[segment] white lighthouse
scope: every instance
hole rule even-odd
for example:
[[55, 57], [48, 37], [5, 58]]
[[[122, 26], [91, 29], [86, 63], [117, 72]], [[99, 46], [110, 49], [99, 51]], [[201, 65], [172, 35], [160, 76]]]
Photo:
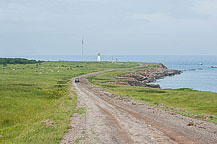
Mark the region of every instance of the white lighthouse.
[[100, 62], [101, 60], [100, 53], [98, 53], [97, 61]]

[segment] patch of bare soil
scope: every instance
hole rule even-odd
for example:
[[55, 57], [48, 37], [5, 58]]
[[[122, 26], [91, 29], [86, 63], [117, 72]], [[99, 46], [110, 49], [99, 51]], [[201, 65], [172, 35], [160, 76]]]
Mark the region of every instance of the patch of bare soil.
[[103, 71], [101, 72], [93, 73], [85, 75], [80, 78], [81, 82], [79, 83], [73, 83], [73, 87], [74, 87], [78, 96], [79, 107], [85, 107], [86, 113], [82, 115], [76, 114], [71, 118], [71, 123], [72, 129], [62, 138], [61, 144], [85, 143], [86, 144], [92, 143], [101, 144], [149, 144], [173, 144], [177, 143], [190, 144], [217, 144], [217, 125], [212, 123], [206, 122], [200, 120], [187, 117], [154, 107], [135, 102], [131, 99], [120, 97], [105, 91], [87, 82], [86, 77], [96, 74], [109, 71]]

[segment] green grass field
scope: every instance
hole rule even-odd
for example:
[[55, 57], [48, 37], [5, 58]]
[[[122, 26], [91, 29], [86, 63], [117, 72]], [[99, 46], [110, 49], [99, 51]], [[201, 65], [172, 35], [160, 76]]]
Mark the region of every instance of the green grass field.
[[[92, 83], [109, 91], [117, 95], [119, 95], [127, 97], [133, 97], [135, 101], [139, 101], [146, 104], [155, 105], [159, 105], [163, 108], [180, 108], [181, 110], [174, 109], [170, 110], [188, 116], [206, 120], [201, 116], [211, 116], [214, 118], [209, 120], [207, 120], [217, 123], [217, 93], [208, 92], [204, 92], [188, 89], [178, 89], [174, 90], [170, 89], [158, 89], [143, 87], [138, 87], [126, 85], [122, 85], [111, 83], [105, 83], [108, 81], [125, 81], [125, 77], [121, 77], [120, 75], [124, 75], [122, 74], [130, 72], [135, 72], [136, 70], [140, 70], [145, 68], [140, 68], [138, 69], [124, 70], [105, 73], [89, 77], [88, 80]], [[148, 65], [145, 69], [153, 68], [154, 67], [159, 64], [148, 64]], [[184, 110], [186, 111], [181, 111]]]
[[[19, 64], [15, 65], [9, 64], [5, 67], [0, 64], [0, 143], [12, 143], [19, 144], [26, 143], [37, 144], [41, 143], [52, 144], [59, 143], [62, 137], [69, 127], [69, 120], [73, 113], [79, 113], [83, 110], [76, 110], [76, 103], [77, 101], [75, 93], [70, 90], [70, 79], [87, 73], [108, 69], [132, 67], [138, 65], [135, 63], [114, 63], [102, 62], [98, 63], [94, 62], [46, 62], [41, 64], [25, 64], [27, 65]], [[50, 120], [51, 125], [43, 123], [46, 120]]]

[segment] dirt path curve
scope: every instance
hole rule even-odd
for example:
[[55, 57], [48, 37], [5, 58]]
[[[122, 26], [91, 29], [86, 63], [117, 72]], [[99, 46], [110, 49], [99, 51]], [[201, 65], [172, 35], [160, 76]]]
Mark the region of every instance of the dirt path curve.
[[[114, 70], [108, 70], [104, 71], [92, 73], [80, 77], [80, 83], [73, 83], [73, 89], [77, 92], [79, 102], [78, 107], [85, 107], [85, 114], [80, 115], [78, 114], [73, 114], [70, 125], [73, 127], [65, 135], [60, 144], [74, 144], [72, 143], [97, 144], [173, 144], [177, 143], [188, 144], [217, 144], [217, 125], [199, 120], [194, 119], [176, 114], [157, 108], [134, 102], [130, 99], [118, 97], [95, 86], [89, 83], [86, 79], [88, 76], [111, 71]], [[188, 126], [189, 122], [193, 122], [194, 126]]]

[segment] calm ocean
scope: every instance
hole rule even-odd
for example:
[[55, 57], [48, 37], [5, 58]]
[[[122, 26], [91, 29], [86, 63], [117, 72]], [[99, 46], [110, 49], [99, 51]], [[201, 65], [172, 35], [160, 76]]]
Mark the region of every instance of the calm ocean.
[[[191, 88], [196, 90], [205, 91], [217, 92], [217, 69], [212, 69], [211, 66], [217, 66], [217, 56], [113, 56], [113, 59], [117, 58], [118, 61], [125, 62], [151, 62], [162, 63], [171, 69], [186, 70], [185, 72], [180, 75], [165, 78], [158, 81], [157, 83], [161, 85], [161, 88], [169, 88], [173, 89], [182, 88]], [[78, 56], [23, 56], [26, 58], [38, 59], [42, 60], [59, 61], [59, 60], [66, 61], [80, 61], [82, 57]], [[85, 60], [88, 61], [95, 61], [97, 56], [85, 56]], [[102, 54], [101, 58], [103, 61], [107, 61], [112, 59], [112, 56], [103, 56]], [[196, 69], [194, 70], [191, 69]]]

